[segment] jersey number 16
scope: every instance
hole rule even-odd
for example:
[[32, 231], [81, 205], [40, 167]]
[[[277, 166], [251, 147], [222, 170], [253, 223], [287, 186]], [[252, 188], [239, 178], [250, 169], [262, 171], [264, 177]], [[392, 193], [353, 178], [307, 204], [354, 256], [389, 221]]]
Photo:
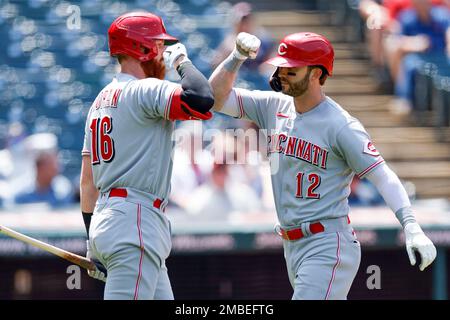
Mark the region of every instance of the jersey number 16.
[[91, 144], [92, 164], [95, 165], [99, 164], [102, 160], [107, 163], [113, 161], [115, 153], [114, 146], [114, 141], [111, 137], [110, 134], [113, 128], [112, 122], [112, 118], [108, 116], [104, 116], [102, 119], [98, 118], [94, 118], [90, 124], [91, 136]]

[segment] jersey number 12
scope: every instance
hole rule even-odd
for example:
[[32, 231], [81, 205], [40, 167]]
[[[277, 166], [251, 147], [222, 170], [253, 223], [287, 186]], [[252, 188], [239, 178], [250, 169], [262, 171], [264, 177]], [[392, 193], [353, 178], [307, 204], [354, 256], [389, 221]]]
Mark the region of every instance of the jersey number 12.
[[[310, 173], [307, 178], [309, 185], [307, 189], [306, 199], [320, 199], [320, 194], [315, 192], [315, 191], [320, 184], [321, 180], [321, 178], [318, 174], [314, 173]], [[299, 172], [296, 177], [297, 181], [297, 186], [296, 197], [299, 198], [304, 198], [303, 191], [303, 186], [304, 174], [303, 172]]]
[[112, 118], [108, 116], [104, 116], [103, 118], [94, 118], [91, 123], [90, 127], [91, 133], [91, 144], [92, 164], [95, 165], [99, 164], [102, 160], [107, 163], [113, 161], [115, 153], [114, 146], [114, 141], [111, 137], [110, 134], [113, 128], [112, 123]]

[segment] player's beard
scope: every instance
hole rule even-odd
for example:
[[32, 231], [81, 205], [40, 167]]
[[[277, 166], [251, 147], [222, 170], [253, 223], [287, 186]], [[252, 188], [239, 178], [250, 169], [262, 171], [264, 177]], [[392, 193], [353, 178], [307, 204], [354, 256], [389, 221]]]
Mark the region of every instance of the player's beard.
[[288, 89], [286, 90], [282, 90], [283, 93], [290, 96], [295, 97], [301, 96], [302, 95], [308, 90], [309, 86], [309, 76], [312, 70], [308, 70], [307, 73], [302, 80], [292, 84], [288, 82]]
[[141, 66], [146, 76], [146, 78], [157, 78], [161, 80], [165, 79], [165, 66], [163, 58], [161, 56], [161, 58], [157, 60], [157, 58], [151, 60], [146, 62], [141, 62]]

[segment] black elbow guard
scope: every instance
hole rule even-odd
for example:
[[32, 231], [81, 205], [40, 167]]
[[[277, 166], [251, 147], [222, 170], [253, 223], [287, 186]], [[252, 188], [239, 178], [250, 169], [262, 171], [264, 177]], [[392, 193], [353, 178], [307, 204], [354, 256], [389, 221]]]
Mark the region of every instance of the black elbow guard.
[[181, 100], [185, 103], [191, 108], [201, 113], [205, 113], [207, 112], [213, 107], [214, 103], [214, 99], [211, 91], [200, 95], [198, 94], [189, 94], [190, 92], [183, 91], [181, 95]]
[[183, 90], [180, 95], [181, 101], [195, 111], [205, 114], [213, 107], [214, 101], [212, 89], [208, 81], [201, 72], [197, 70], [191, 62], [185, 62], [180, 65], [177, 70], [180, 75]]
[[168, 119], [173, 121], [178, 120], [208, 120], [212, 118], [212, 113], [208, 111], [204, 112], [200, 112], [195, 108], [192, 107], [182, 99], [182, 95], [186, 93], [180, 88], [175, 93], [173, 96], [168, 117]]

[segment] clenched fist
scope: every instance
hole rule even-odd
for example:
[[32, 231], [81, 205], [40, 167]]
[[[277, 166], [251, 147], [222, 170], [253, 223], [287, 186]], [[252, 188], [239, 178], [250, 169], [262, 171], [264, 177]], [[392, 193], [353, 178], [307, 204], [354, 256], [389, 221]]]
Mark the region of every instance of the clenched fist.
[[242, 32], [237, 35], [236, 42], [235, 50], [233, 52], [236, 58], [241, 59], [239, 60], [244, 60], [248, 58], [255, 59], [259, 50], [261, 43], [260, 39], [253, 35], [245, 32]]

